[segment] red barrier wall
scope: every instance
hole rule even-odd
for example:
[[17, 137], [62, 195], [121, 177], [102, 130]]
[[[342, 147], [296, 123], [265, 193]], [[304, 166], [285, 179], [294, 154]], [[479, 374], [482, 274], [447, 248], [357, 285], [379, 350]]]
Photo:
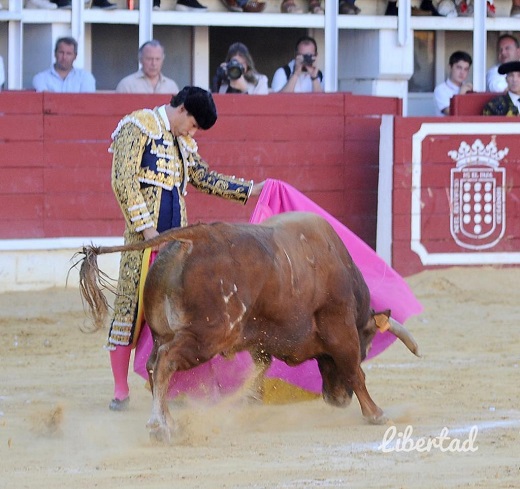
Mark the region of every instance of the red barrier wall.
[[453, 96], [450, 100], [450, 115], [455, 116], [477, 116], [481, 115], [486, 104], [491, 100], [499, 95], [498, 93], [490, 92], [477, 92]]
[[516, 118], [498, 117], [433, 118], [427, 119], [397, 117], [394, 121], [394, 155], [392, 201], [392, 263], [395, 269], [405, 276], [433, 267], [468, 265], [520, 265], [520, 138], [520, 124]]
[[[197, 135], [200, 153], [215, 170], [260, 181], [268, 177], [283, 180], [297, 188], [348, 226], [370, 245], [375, 246], [380, 114], [401, 114], [400, 99], [357, 96], [344, 93], [330, 94], [278, 94], [250, 97], [235, 95], [215, 96], [220, 119], [209, 132], [200, 131]], [[121, 236], [123, 221], [110, 187], [111, 156], [107, 151], [112, 133], [121, 117], [133, 110], [169, 103], [169, 97], [162, 96], [107, 94], [45, 94], [30, 92], [1, 92], [0, 97], [0, 216], [2, 223], [0, 238], [39, 238], [85, 236]], [[192, 187], [187, 196], [190, 222], [219, 220], [246, 221], [252, 211], [252, 205], [242, 206], [200, 194]]]

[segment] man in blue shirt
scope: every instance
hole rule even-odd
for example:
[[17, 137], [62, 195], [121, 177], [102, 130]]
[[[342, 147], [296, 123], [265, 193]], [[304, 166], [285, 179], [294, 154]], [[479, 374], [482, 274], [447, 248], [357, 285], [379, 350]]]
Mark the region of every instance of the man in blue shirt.
[[45, 91], [63, 93], [96, 92], [96, 84], [95, 79], [90, 72], [80, 69], [74, 67], [73, 64], [77, 57], [78, 45], [76, 40], [71, 37], [63, 37], [57, 40], [55, 48], [55, 62], [50, 68], [35, 75], [33, 79], [33, 86], [36, 91], [40, 92]]

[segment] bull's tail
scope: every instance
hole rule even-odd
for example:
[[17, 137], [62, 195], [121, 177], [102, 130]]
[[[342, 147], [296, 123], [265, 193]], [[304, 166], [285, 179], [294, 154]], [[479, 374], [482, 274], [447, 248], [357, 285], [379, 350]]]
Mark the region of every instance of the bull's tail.
[[102, 328], [105, 322], [108, 312], [108, 303], [102, 289], [107, 288], [108, 282], [106, 275], [99, 269], [97, 261], [97, 255], [100, 254], [100, 248], [91, 246], [83, 247], [83, 251], [78, 253], [85, 256], [80, 260], [79, 281], [80, 292], [82, 297], [89, 307], [93, 322], [92, 327], [86, 328], [88, 332], [93, 332]]
[[100, 329], [104, 326], [108, 313], [109, 306], [103, 290], [107, 289], [115, 292], [113, 286], [109, 277], [99, 269], [97, 261], [97, 255], [128, 251], [139, 251], [148, 248], [155, 248], [165, 243], [173, 241], [182, 241], [191, 243], [191, 239], [183, 239], [178, 236], [180, 230], [172, 229], [161, 234], [152, 239], [129, 244], [107, 247], [85, 246], [82, 252], [79, 252], [75, 255], [84, 255], [75, 265], [80, 265], [79, 278], [80, 291], [83, 298], [89, 307], [93, 322], [92, 328], [86, 328], [90, 333]]

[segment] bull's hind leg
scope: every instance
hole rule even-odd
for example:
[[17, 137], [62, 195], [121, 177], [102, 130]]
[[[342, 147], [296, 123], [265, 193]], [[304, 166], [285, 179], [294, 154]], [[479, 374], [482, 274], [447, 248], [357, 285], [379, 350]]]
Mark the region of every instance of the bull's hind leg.
[[157, 349], [155, 365], [151, 365], [153, 381], [153, 396], [152, 413], [148, 424], [151, 438], [169, 443], [174, 432], [175, 424], [168, 407], [167, 396], [171, 377], [177, 371], [189, 370], [213, 358], [218, 353], [212, 350], [208, 350], [207, 346], [200, 343], [195, 335], [189, 331], [178, 330], [171, 340], [164, 342], [158, 339], [160, 345]]
[[146, 368], [148, 375], [148, 377], [150, 388], [153, 392], [153, 372], [157, 359], [157, 343], [154, 339], [153, 343], [152, 350], [148, 359], [146, 363]]
[[147, 363], [147, 367], [151, 381], [153, 399], [152, 406], [152, 412], [147, 425], [150, 431], [150, 437], [157, 441], [170, 443], [174, 427], [174, 422], [169, 411], [167, 403], [167, 395], [171, 376], [176, 369], [175, 364], [170, 362], [168, 352], [169, 342], [156, 349], [154, 345], [153, 353]]

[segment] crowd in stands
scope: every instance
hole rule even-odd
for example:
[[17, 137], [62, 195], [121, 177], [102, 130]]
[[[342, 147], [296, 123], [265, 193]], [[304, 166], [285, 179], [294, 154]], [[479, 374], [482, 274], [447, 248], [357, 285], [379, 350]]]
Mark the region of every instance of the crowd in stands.
[[[474, 9], [473, 0], [421, 0], [418, 6], [412, 6], [412, 15], [421, 16], [467, 17], [473, 15]], [[282, 0], [280, 7], [281, 13], [298, 14], [307, 11], [313, 14], [325, 14], [325, 0], [304, 0], [304, 2], [293, 0]], [[260, 13], [266, 9], [266, 1], [256, 0], [220, 0], [229, 12], [237, 12]], [[29, 9], [72, 9], [72, 0], [26, 0], [24, 6]], [[204, 12], [208, 11], [208, 7], [202, 4], [197, 0], [176, 0], [173, 8], [178, 11]], [[357, 15], [361, 13], [361, 9], [356, 4], [356, 0], [340, 0], [337, 14], [346, 15]], [[85, 6], [90, 8], [97, 9], [111, 10], [119, 8], [118, 4], [113, 1], [105, 0], [85, 0]], [[398, 0], [387, 0], [385, 15], [398, 15]], [[510, 16], [520, 18], [520, 0], [511, 0]], [[486, 10], [488, 18], [496, 16], [495, 0], [486, 0]], [[161, 0], [153, 0], [153, 10], [165, 10], [164, 6], [161, 6]], [[133, 1], [125, 3], [126, 8], [133, 9], [135, 5]]]
[[[213, 81], [212, 91], [216, 93], [239, 93], [257, 95], [264, 95], [272, 92], [323, 92], [323, 75], [318, 66], [318, 53], [316, 40], [309, 36], [303, 36], [296, 41], [294, 58], [275, 71], [270, 90], [268, 77], [256, 70], [253, 58], [245, 44], [237, 42], [230, 46], [225, 60], [219, 67]], [[39, 92], [74, 93], [87, 93], [96, 91], [96, 82], [94, 76], [86, 70], [73, 67], [78, 51], [77, 41], [71, 37], [62, 37], [56, 41], [54, 53], [55, 61], [49, 68], [36, 74], [33, 78], [32, 87]], [[165, 49], [159, 41], [151, 40], [143, 44], [138, 51], [139, 70], [121, 79], [114, 90], [119, 93], [161, 93], [175, 95], [179, 90], [177, 83], [163, 74], [162, 70], [165, 57]]]
[[[235, 42], [230, 46], [226, 57], [213, 77], [211, 90], [215, 93], [238, 93], [254, 95], [263, 95], [275, 92], [311, 93], [324, 91], [323, 74], [318, 67], [318, 48], [315, 40], [309, 36], [302, 36], [296, 43], [293, 58], [274, 72], [270, 85], [268, 76], [257, 71], [252, 54], [243, 42]], [[499, 37], [496, 48], [497, 62], [486, 72], [486, 90], [500, 95], [485, 106], [484, 115], [518, 115], [520, 111], [520, 85], [520, 43], [513, 34], [506, 33]], [[96, 80], [89, 71], [73, 67], [78, 51], [77, 41], [71, 37], [61, 37], [55, 44], [55, 61], [50, 68], [34, 75], [32, 85], [36, 91], [89, 93], [96, 91]], [[179, 90], [177, 83], [162, 72], [165, 55], [165, 49], [158, 40], [149, 40], [138, 49], [139, 69], [120, 80], [114, 91], [121, 93], [161, 93], [175, 95]], [[456, 95], [474, 92], [469, 78], [472, 61], [470, 53], [461, 50], [451, 53], [448, 62], [448, 72], [446, 80], [435, 87], [434, 96], [436, 115], [441, 116], [449, 115], [451, 98]], [[419, 7], [413, 7], [413, 15], [454, 16], [473, 15], [473, 0], [422, 0]], [[259, 12], [264, 9], [265, 3], [255, 0], [221, 0], [231, 12]], [[71, 0], [26, 0], [25, 8], [71, 8]], [[195, 0], [177, 0], [176, 10], [206, 11], [208, 9]], [[339, 14], [358, 15], [361, 11], [355, 4], [355, 0], [340, 0]], [[93, 8], [114, 9], [117, 5], [106, 0], [86, 0], [85, 5]], [[301, 7], [292, 0], [282, 0], [281, 11], [287, 13], [302, 13]], [[324, 14], [322, 0], [308, 0], [309, 12], [317, 14]], [[385, 15], [398, 15], [398, 0], [388, 0]], [[520, 18], [520, 0], [511, 0], [510, 16]], [[0, 56], [0, 91], [6, 81], [3, 61]], [[495, 16], [494, 0], [487, 0], [487, 16]], [[153, 9], [161, 9], [160, 0], [153, 0]]]

